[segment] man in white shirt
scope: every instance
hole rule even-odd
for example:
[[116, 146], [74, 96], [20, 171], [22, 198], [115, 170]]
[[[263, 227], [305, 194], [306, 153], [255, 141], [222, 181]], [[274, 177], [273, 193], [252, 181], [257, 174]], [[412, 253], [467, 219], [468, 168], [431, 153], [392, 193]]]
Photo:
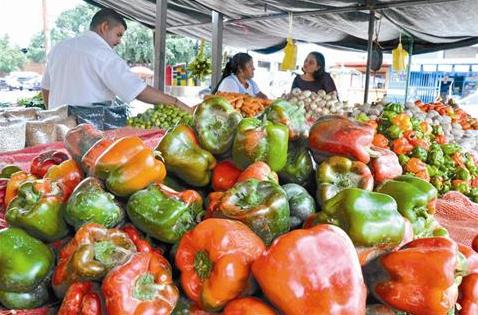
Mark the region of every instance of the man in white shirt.
[[173, 105], [186, 109], [190, 108], [176, 98], [165, 94], [158, 90], [148, 85], [132, 72], [126, 62], [117, 55], [113, 48], [119, 44], [123, 35], [127, 28], [125, 21], [118, 13], [111, 9], [102, 9], [95, 14], [90, 25], [90, 30], [77, 37], [65, 40], [54, 47], [48, 57], [47, 68], [42, 79], [42, 91], [45, 102], [50, 109], [66, 104], [71, 105], [88, 105], [95, 103], [112, 102], [117, 96], [123, 101], [128, 103], [135, 99], [151, 104], [164, 103]]

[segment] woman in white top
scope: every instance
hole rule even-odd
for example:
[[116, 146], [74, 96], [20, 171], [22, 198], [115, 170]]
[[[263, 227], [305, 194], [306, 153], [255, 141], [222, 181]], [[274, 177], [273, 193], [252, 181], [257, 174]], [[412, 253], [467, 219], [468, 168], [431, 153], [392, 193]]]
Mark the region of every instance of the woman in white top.
[[262, 93], [256, 83], [252, 79], [254, 75], [254, 67], [252, 57], [246, 53], [238, 53], [231, 58], [224, 68], [222, 76], [216, 88], [214, 89], [213, 94], [217, 92], [232, 92], [246, 94], [257, 97], [267, 99], [266, 95]]

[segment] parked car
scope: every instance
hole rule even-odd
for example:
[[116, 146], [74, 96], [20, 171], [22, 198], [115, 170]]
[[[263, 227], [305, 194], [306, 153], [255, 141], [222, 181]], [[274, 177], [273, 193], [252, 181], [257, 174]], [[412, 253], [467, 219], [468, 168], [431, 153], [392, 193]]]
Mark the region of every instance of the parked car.
[[34, 72], [24, 71], [21, 72], [11, 72], [9, 76], [5, 77], [6, 82], [10, 90], [17, 89], [23, 90], [24, 89], [31, 89], [35, 85], [34, 81], [30, 83], [25, 83], [33, 79], [41, 80], [41, 75], [38, 74]]
[[0, 78], [0, 90], [8, 90], [8, 85], [5, 78]]
[[31, 91], [37, 91], [41, 90], [41, 77], [35, 77], [33, 78], [28, 80], [23, 83], [23, 89], [25, 89]]

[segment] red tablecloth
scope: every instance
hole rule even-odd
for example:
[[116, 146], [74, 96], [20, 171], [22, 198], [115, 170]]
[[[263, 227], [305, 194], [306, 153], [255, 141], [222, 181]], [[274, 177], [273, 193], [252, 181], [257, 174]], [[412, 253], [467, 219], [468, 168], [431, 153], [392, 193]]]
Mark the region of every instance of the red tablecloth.
[[[38, 145], [33, 147], [29, 147], [22, 150], [6, 152], [0, 153], [0, 169], [7, 164], [14, 164], [25, 170], [29, 170], [32, 159], [41, 153], [51, 150], [60, 150], [66, 152], [63, 142], [55, 142], [50, 144]], [[165, 134], [164, 130], [158, 129], [152, 129], [148, 130], [127, 127], [108, 131], [105, 132], [107, 137], [116, 138], [134, 135], [139, 136], [148, 146], [152, 148], [156, 147], [161, 139]]]

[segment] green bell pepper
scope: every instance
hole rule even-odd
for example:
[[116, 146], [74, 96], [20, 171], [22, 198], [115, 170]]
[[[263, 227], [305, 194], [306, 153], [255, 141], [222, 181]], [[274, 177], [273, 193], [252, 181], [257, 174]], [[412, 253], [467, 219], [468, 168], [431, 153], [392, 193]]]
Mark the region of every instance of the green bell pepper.
[[130, 219], [137, 228], [159, 240], [171, 244], [179, 241], [183, 234], [199, 223], [204, 213], [202, 198], [195, 190], [187, 190], [178, 192], [164, 185], [152, 184], [146, 189], [134, 193], [129, 199], [127, 205], [127, 212]]
[[15, 165], [7, 165], [3, 167], [0, 172], [0, 178], [10, 178], [12, 174], [17, 172], [22, 170], [21, 169], [21, 168]]
[[304, 108], [300, 106], [294, 105], [282, 99], [276, 99], [265, 111], [265, 115], [269, 121], [273, 122], [273, 123], [286, 125], [289, 129], [289, 140], [296, 140], [300, 138], [305, 134], [306, 130], [305, 112]]
[[286, 165], [287, 157], [289, 134], [288, 127], [281, 124], [276, 124], [267, 120], [263, 121], [256, 118], [246, 118], [241, 121], [238, 127], [237, 133], [234, 141], [232, 155], [235, 165], [242, 169], [244, 169], [251, 164], [258, 161], [262, 161], [268, 164], [272, 170], [278, 172]]
[[13, 227], [0, 230], [0, 303], [10, 309], [26, 309], [38, 307], [47, 302], [49, 298], [48, 289], [48, 282], [51, 271], [54, 266], [55, 260], [53, 253], [50, 248], [21, 229]]
[[67, 235], [68, 229], [63, 217], [64, 208], [62, 192], [56, 184], [49, 179], [43, 179], [41, 180], [29, 181], [22, 184], [18, 189], [18, 194], [9, 204], [6, 214], [6, 220], [10, 225], [22, 228], [35, 237], [47, 242], [52, 242], [61, 239]]
[[400, 165], [404, 166], [405, 165], [407, 164], [410, 159], [407, 155], [403, 154], [401, 154], [398, 156]]
[[301, 227], [305, 220], [312, 214], [316, 212], [316, 205], [313, 197], [308, 193], [306, 189], [299, 185], [294, 183], [290, 183], [282, 186], [283, 190], [286, 192], [289, 204], [290, 216], [290, 228], [292, 229]]
[[312, 158], [309, 153], [307, 142], [302, 140], [298, 140], [289, 142], [288, 146], [287, 159], [286, 164], [282, 170], [278, 174], [281, 180], [287, 183], [294, 183], [302, 185], [306, 184], [309, 180], [313, 172], [313, 165]]
[[411, 155], [411, 156], [419, 159], [422, 161], [427, 161], [428, 154], [427, 150], [421, 147], [416, 147], [412, 150]]
[[384, 111], [383, 111], [380, 117], [383, 121], [384, 120], [391, 122], [391, 120], [398, 114], [392, 111], [388, 111], [386, 110]]
[[211, 177], [211, 172], [215, 165], [216, 161], [213, 155], [199, 146], [198, 141], [194, 132], [188, 125], [180, 124], [173, 130], [165, 135], [159, 144], [158, 149], [161, 153], [165, 161], [167, 171], [170, 172], [187, 183], [194, 186], [201, 187], [208, 185]]
[[350, 237], [353, 242], [356, 246], [373, 246], [383, 244], [398, 244], [402, 241], [405, 231], [405, 221], [397, 210], [397, 204], [393, 198], [387, 195], [356, 188], [348, 188], [343, 190], [331, 199], [326, 202], [321, 211], [316, 214], [308, 220], [308, 225], [313, 225], [324, 223], [336, 225], [342, 228]]
[[427, 163], [431, 164], [432, 165], [439, 166], [443, 165], [445, 161], [445, 157], [443, 152], [439, 145], [432, 145], [429, 150], [427, 159]]
[[453, 155], [453, 154], [461, 151], [461, 146], [460, 146], [456, 144], [442, 144], [441, 147], [444, 154], [449, 155]]
[[88, 177], [79, 184], [74, 190], [68, 201], [65, 211], [65, 219], [67, 223], [78, 229], [83, 225], [87, 223], [96, 223], [101, 224], [107, 228], [112, 228], [120, 224], [124, 219], [125, 213], [115, 200], [113, 195], [105, 191], [101, 183], [98, 179], [92, 177]]
[[388, 138], [393, 139], [393, 140], [402, 137], [403, 133], [399, 126], [393, 125], [392, 125], [386, 130], [385, 134]]
[[436, 223], [431, 215], [435, 210], [435, 204], [438, 194], [437, 189], [431, 184], [423, 180], [413, 176], [408, 175], [404, 175], [388, 181], [383, 184], [375, 191], [386, 194], [394, 198], [398, 205], [398, 211], [411, 222], [415, 235], [419, 237], [430, 235]]
[[468, 169], [462, 167], [458, 167], [456, 171], [456, 179], [467, 181], [471, 180], [472, 178], [470, 173], [468, 170]]
[[209, 152], [217, 155], [225, 153], [231, 149], [235, 133], [237, 126], [242, 119], [242, 115], [237, 111], [222, 97], [215, 96], [207, 99], [198, 106], [194, 113], [194, 125], [200, 145]]
[[390, 103], [386, 105], [385, 104], [384, 111], [388, 111], [393, 112], [399, 114], [403, 112], [404, 110], [404, 108], [401, 104], [397, 103]]
[[318, 203], [322, 206], [330, 199], [344, 189], [349, 188], [361, 188], [367, 190], [373, 190], [374, 184], [374, 180], [371, 172], [367, 165], [359, 161], [353, 161], [345, 157], [339, 156], [332, 156], [320, 164], [316, 172], [317, 193], [316, 196]]
[[234, 187], [223, 193], [219, 200], [215, 203], [211, 212], [211, 216], [238, 220], [247, 225], [268, 245], [278, 236], [289, 231], [290, 227], [290, 212], [288, 198], [286, 192], [277, 184], [271, 181], [259, 181], [255, 179], [249, 179], [249, 180], [235, 184]]

